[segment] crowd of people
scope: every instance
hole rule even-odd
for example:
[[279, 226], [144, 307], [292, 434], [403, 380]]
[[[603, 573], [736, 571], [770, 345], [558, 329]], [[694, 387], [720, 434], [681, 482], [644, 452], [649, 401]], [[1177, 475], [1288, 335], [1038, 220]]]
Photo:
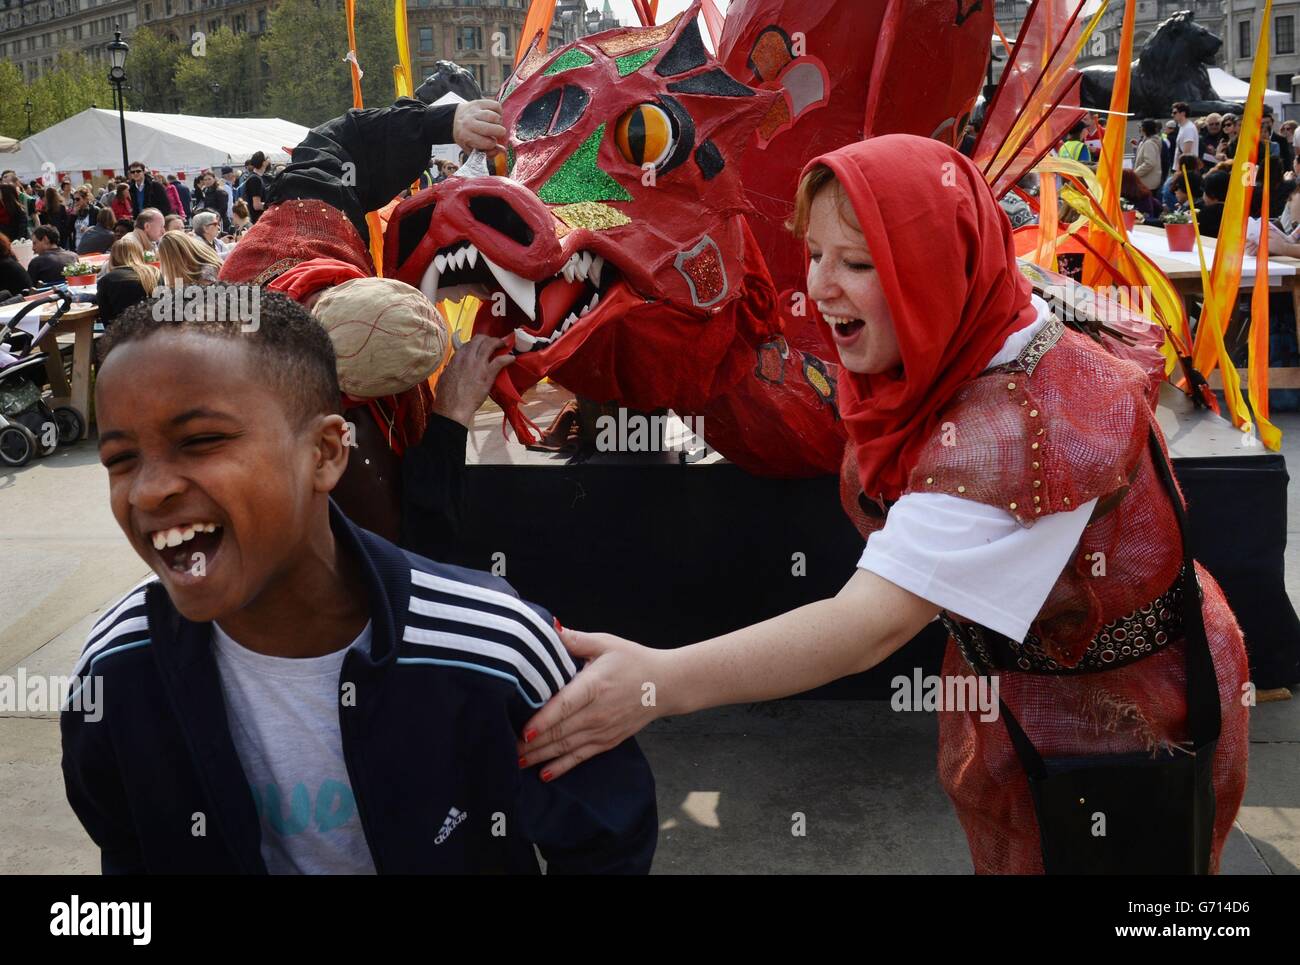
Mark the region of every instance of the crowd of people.
[[[191, 186], [175, 174], [163, 177], [140, 162], [131, 162], [125, 181], [111, 181], [97, 188], [89, 182], [75, 187], [69, 178], [44, 186], [40, 180], [23, 183], [12, 169], [0, 172], [0, 301], [36, 287], [62, 283], [65, 269], [77, 262], [80, 255], [109, 254], [96, 283], [102, 320], [109, 322], [129, 306], [151, 295], [156, 284], [203, 284], [215, 281], [223, 259], [263, 212], [270, 180], [282, 169], [259, 150], [245, 163], [242, 174], [229, 165], [200, 172]], [[30, 241], [33, 258], [24, 266], [13, 249], [13, 242]]]
[[[1241, 126], [1241, 115], [1213, 113], [1194, 119], [1186, 102], [1175, 102], [1168, 120], [1144, 119], [1139, 123], [1139, 136], [1129, 142], [1134, 154], [1122, 170], [1121, 197], [1125, 207], [1133, 209], [1140, 222], [1158, 225], [1167, 220], [1190, 221], [1193, 207], [1198, 231], [1201, 236], [1218, 238]], [[1300, 255], [1300, 191], [1295, 190], [1300, 174], [1300, 124], [1290, 119], [1278, 125], [1271, 106], [1264, 105], [1257, 164], [1260, 177], [1267, 177], [1269, 184], [1270, 249], [1276, 254]], [[1096, 169], [1106, 128], [1097, 112], [1086, 112], [1069, 130], [1055, 153]], [[1000, 202], [1015, 229], [1038, 220], [1025, 196], [1037, 194], [1037, 175], [1030, 175]], [[1058, 219], [1064, 224], [1081, 216], [1061, 200]], [[1251, 218], [1259, 219], [1263, 191], [1252, 194]], [[1247, 253], [1255, 253], [1258, 235], [1253, 225], [1248, 232]], [[963, 142], [962, 153], [971, 154], [977, 131], [971, 130]]]

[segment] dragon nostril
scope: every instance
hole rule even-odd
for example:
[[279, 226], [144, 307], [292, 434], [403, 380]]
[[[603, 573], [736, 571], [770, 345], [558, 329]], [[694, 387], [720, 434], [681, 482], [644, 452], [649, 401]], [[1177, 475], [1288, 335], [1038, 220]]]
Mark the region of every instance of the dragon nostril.
[[479, 195], [470, 199], [468, 204], [471, 212], [478, 221], [515, 241], [526, 248], [534, 241], [534, 232], [520, 215], [505, 199], [495, 195]]

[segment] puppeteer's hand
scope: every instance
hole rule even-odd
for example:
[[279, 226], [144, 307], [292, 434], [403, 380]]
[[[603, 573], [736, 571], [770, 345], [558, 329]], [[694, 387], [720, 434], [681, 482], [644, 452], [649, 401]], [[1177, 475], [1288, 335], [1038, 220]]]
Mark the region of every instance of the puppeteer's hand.
[[493, 154], [508, 135], [502, 123], [502, 107], [497, 101], [488, 98], [461, 103], [455, 112], [453, 124], [453, 138], [460, 147], [468, 153], [477, 150]]
[[546, 782], [562, 775], [585, 760], [616, 746], [662, 714], [658, 692], [671, 652], [653, 650], [609, 634], [579, 632], [565, 629], [560, 636], [570, 654], [588, 661], [579, 674], [543, 707], [524, 727], [524, 740], [518, 743], [521, 768], [547, 762], [541, 776]]
[[474, 415], [484, 402], [499, 372], [516, 358], [509, 353], [495, 354], [506, 345], [504, 339], [478, 334], [457, 348], [438, 379], [435, 390], [434, 411], [469, 428]]

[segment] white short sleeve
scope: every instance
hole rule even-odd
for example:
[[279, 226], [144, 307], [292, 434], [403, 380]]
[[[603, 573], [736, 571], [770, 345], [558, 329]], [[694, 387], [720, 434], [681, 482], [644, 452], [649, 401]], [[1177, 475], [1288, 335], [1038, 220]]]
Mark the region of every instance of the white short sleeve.
[[969, 500], [936, 493], [908, 493], [889, 510], [884, 528], [871, 535], [858, 565], [956, 615], [1022, 641], [1075, 550], [1097, 500], [1091, 500], [1073, 511], [1051, 514], [1024, 528], [1006, 511]]

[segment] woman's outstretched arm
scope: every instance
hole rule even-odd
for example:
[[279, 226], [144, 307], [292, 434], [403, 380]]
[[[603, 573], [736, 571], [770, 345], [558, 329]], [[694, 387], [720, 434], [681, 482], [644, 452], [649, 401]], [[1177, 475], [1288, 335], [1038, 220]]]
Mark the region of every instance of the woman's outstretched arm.
[[527, 723], [519, 748], [522, 767], [548, 762], [543, 779], [555, 778], [585, 760], [624, 741], [657, 717], [681, 714], [722, 705], [760, 701], [791, 695], [875, 666], [919, 632], [938, 613], [938, 607], [871, 572], [859, 568], [836, 597], [812, 603], [744, 629], [675, 650], [652, 650], [611, 635], [563, 631], [563, 639], [572, 654], [589, 660], [578, 676]]

